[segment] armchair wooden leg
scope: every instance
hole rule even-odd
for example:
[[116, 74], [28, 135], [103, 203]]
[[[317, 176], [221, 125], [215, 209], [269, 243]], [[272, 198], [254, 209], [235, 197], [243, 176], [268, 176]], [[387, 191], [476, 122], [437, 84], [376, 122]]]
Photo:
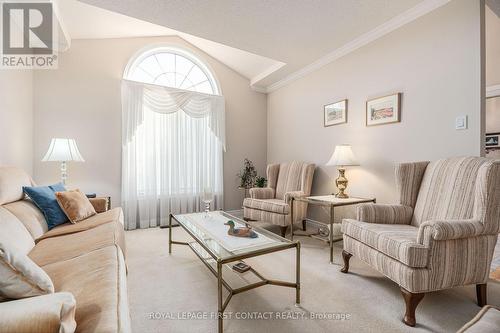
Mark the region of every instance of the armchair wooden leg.
[[306, 220], [302, 220], [302, 230], [305, 231], [306, 231]]
[[477, 304], [481, 307], [485, 306], [487, 303], [487, 284], [477, 284], [476, 287], [477, 300]]
[[280, 226], [280, 231], [281, 237], [285, 237], [286, 236], [287, 226]]
[[349, 253], [344, 250], [342, 252], [343, 262], [344, 260], [344, 265], [342, 269], [341, 270], [342, 273], [348, 273], [349, 267], [349, 261], [352, 256], [353, 255]]
[[404, 323], [409, 326], [414, 327], [416, 323], [415, 314], [416, 309], [418, 305], [425, 295], [425, 293], [412, 293], [408, 291], [401, 287], [401, 291], [406, 304], [406, 310], [404, 318]]

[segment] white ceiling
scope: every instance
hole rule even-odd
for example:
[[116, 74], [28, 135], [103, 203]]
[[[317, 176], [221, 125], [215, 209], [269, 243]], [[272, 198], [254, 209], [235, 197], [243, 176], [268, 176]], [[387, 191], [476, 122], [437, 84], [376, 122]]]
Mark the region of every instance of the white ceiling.
[[53, 0], [58, 10], [58, 19], [71, 39], [92, 39], [159, 36], [178, 36], [182, 38], [228, 66], [242, 75], [250, 79], [273, 68], [280, 68], [284, 63], [201, 38], [171, 29], [97, 7], [73, 0]]
[[[88, 6], [85, 10], [77, 8], [73, 0], [58, 0], [64, 3], [72, 3], [73, 11], [67, 9], [66, 17], [73, 17], [67, 27], [73, 38], [98, 38], [104, 34], [117, 37], [133, 33], [144, 35], [176, 33], [250, 79], [252, 85], [272, 91], [293, 79], [318, 68], [327, 63], [447, 3], [449, 0], [253, 0], [140, 0], [79, 0], [115, 12], [96, 12]], [[119, 13], [138, 19], [119, 16], [115, 13]]]

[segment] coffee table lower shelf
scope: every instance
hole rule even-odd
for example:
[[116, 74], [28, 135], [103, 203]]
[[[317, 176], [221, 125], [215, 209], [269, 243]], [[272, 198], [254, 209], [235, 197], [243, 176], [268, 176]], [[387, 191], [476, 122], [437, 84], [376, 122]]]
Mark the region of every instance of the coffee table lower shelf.
[[[172, 240], [172, 227], [169, 228], [169, 254], [172, 254], [172, 244], [188, 246], [218, 280], [218, 332], [223, 333], [223, 324], [224, 312], [233, 296], [253, 289], [267, 285], [272, 285], [297, 289], [295, 302], [297, 307], [300, 303], [300, 242], [291, 242], [280, 247], [267, 249], [258, 250], [227, 258], [222, 259], [215, 256], [192, 234], [190, 230], [181, 223], [179, 223], [183, 228], [195, 241], [189, 242], [181, 242]], [[288, 249], [290, 248], [296, 248], [296, 282], [290, 282], [278, 280], [267, 279], [252, 267], [244, 273], [245, 277], [241, 273], [235, 272], [229, 264], [232, 263], [241, 262], [245, 259]], [[233, 288], [223, 275], [223, 271], [230, 274], [234, 274], [235, 277], [246, 283], [244, 286]], [[252, 274], [257, 281], [251, 283], [247, 273]], [[223, 287], [228, 291], [228, 295], [223, 301]], [[172, 220], [176, 217], [171, 215], [169, 225], [172, 226]]]

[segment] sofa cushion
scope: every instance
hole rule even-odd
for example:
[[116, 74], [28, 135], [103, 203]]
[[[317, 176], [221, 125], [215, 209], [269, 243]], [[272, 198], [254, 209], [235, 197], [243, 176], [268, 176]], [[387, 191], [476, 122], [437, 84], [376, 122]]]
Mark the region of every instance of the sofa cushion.
[[88, 198], [90, 202], [94, 208], [97, 213], [102, 213], [107, 211], [109, 206], [109, 199], [105, 197], [98, 197], [94, 198]]
[[122, 209], [118, 207], [102, 213], [93, 216], [87, 219], [75, 224], [70, 223], [66, 223], [58, 226], [52, 229], [43, 235], [39, 238], [34, 241], [37, 243], [44, 239], [55, 237], [63, 235], [75, 233], [90, 229], [103, 224], [115, 221], [117, 221], [123, 226], [123, 216]]
[[49, 332], [68, 333], [73, 333], [77, 325], [74, 319], [76, 307], [76, 302], [73, 296], [69, 293], [54, 293], [45, 295], [0, 303], [0, 333], [10, 333], [14, 332], [31, 333]]
[[21, 169], [13, 167], [0, 167], [0, 205], [20, 200], [24, 198], [23, 186], [31, 186], [33, 185], [31, 177], [27, 173]]
[[25, 193], [29, 196], [36, 205], [43, 213], [47, 222], [49, 230], [53, 228], [58, 225], [62, 224], [68, 221], [68, 219], [66, 215], [59, 205], [56, 199], [54, 187], [48, 186], [26, 187], [26, 185], [23, 189]]
[[19, 251], [23, 254], [27, 255], [29, 252], [34, 247], [35, 243], [31, 235], [21, 221], [8, 210], [1, 206], [0, 207], [0, 241], [9, 242], [14, 242]]
[[40, 240], [29, 254], [29, 257], [36, 263], [41, 266], [73, 258], [95, 250], [114, 245], [118, 245], [122, 250], [125, 256], [125, 242], [123, 225], [117, 221], [114, 221], [97, 226], [93, 228], [76, 233], [67, 234]]
[[290, 213], [290, 208], [288, 204], [284, 200], [276, 199], [264, 199], [266, 200], [261, 199], [245, 198], [243, 204], [244, 207], [265, 211], [275, 213], [286, 215]]
[[78, 189], [75, 190], [65, 191], [55, 193], [58, 204], [72, 223], [78, 222], [97, 214], [94, 208], [87, 197]]
[[0, 241], [0, 297], [12, 299], [17, 299], [48, 294], [54, 292], [54, 286], [48, 275], [25, 254], [16, 247], [13, 242]]
[[127, 297], [125, 263], [121, 250], [116, 246], [109, 246], [71, 259], [43, 266], [43, 268], [52, 279], [57, 292], [63, 291], [73, 293], [77, 305], [75, 317], [77, 324], [76, 332], [96, 332], [105, 333], [130, 332], [130, 322]]
[[33, 239], [36, 239], [40, 237], [49, 230], [43, 214], [29, 198], [25, 200], [21, 200], [1, 206], [16, 216], [19, 221], [23, 223], [26, 228], [30, 233]]
[[388, 256], [393, 258], [410, 267], [426, 267], [428, 262], [429, 250], [425, 247], [417, 243], [418, 228], [410, 225], [394, 224], [377, 224], [358, 221], [356, 220], [344, 219], [342, 223], [342, 232], [347, 235], [371, 247], [376, 250], [381, 252]]

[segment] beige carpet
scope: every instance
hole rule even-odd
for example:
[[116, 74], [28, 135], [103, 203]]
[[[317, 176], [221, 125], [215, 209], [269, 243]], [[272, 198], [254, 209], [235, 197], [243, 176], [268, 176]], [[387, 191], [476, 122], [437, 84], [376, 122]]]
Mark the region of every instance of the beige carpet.
[[[417, 327], [413, 329], [406, 327], [401, 321], [404, 309], [403, 301], [397, 286], [355, 258], [351, 259], [351, 273], [346, 275], [339, 272], [339, 266], [328, 264], [328, 248], [325, 243], [301, 236], [302, 250], [302, 310], [294, 307], [295, 289], [272, 286], [266, 286], [233, 297], [226, 311], [239, 316], [249, 315], [256, 311], [274, 311], [289, 317], [289, 311], [298, 312], [295, 317], [304, 319], [249, 320], [233, 319], [225, 320], [225, 332], [287, 332], [454, 332], [473, 317], [480, 309], [475, 303], [475, 288], [471, 286], [433, 293], [425, 296], [417, 311]], [[168, 255], [168, 229], [154, 229], [127, 231], [126, 236], [128, 252], [128, 283], [132, 328], [135, 333], [162, 332], [217, 332], [216, 319], [172, 319], [195, 312], [209, 316], [217, 310], [216, 279], [187, 247], [176, 245], [172, 255]], [[288, 251], [256, 258], [246, 261], [267, 277], [294, 281], [294, 250]], [[490, 304], [500, 305], [500, 283], [492, 280], [488, 286], [488, 300]], [[306, 318], [312, 313], [348, 314], [348, 320], [312, 320]], [[174, 228], [174, 239], [187, 240], [188, 236], [179, 228]], [[335, 250], [336, 259], [340, 262], [341, 242], [337, 242]], [[151, 319], [152, 312], [157, 319]]]

